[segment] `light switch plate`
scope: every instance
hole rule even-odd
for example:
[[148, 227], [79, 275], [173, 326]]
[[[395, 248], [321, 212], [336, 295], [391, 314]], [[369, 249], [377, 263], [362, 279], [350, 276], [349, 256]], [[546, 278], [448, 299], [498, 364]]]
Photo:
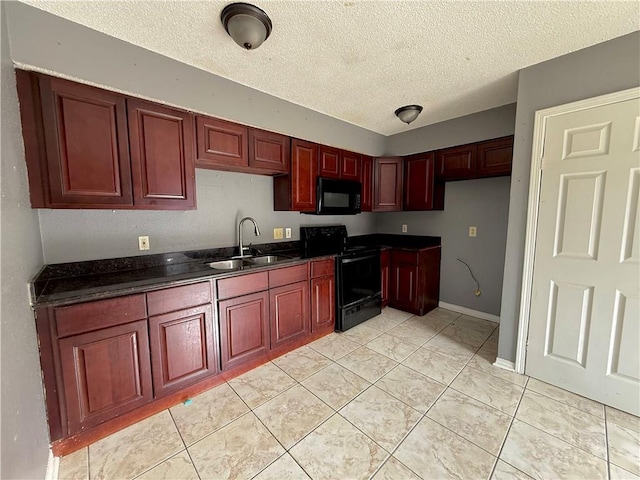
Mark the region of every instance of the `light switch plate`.
[[288, 239], [292, 237], [292, 229], [290, 228], [286, 228], [285, 231], [285, 237]]
[[402, 224], [402, 231], [403, 233], [407, 233], [408, 229], [408, 225], [406, 224]]

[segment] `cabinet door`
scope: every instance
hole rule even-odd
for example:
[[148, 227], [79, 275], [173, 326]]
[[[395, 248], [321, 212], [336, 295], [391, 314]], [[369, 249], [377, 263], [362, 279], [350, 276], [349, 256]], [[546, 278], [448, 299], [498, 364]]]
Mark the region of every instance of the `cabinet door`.
[[406, 159], [404, 169], [404, 201], [403, 210], [407, 211], [440, 210], [444, 208], [444, 185], [440, 182], [436, 182], [435, 177], [435, 154], [432, 152], [424, 154], [416, 155]]
[[386, 307], [389, 302], [389, 298], [390, 276], [391, 275], [390, 268], [390, 250], [381, 250], [381, 293], [382, 307]]
[[214, 337], [211, 304], [148, 318], [153, 376], [154, 396], [157, 398], [185, 387], [201, 379], [214, 374], [218, 372], [218, 361], [214, 344]]
[[196, 167], [205, 168], [226, 169], [248, 168], [248, 128], [240, 125], [209, 117], [197, 116], [196, 121], [197, 147]]
[[444, 180], [460, 180], [472, 178], [475, 174], [477, 150], [477, 144], [473, 144], [445, 149], [437, 152], [438, 172], [439, 177]]
[[134, 322], [61, 339], [59, 344], [69, 435], [86, 428], [94, 426], [119, 415], [144, 405], [152, 400], [151, 375], [147, 326], [146, 320]]
[[361, 169], [361, 176], [360, 181], [362, 185], [361, 202], [361, 210], [364, 212], [371, 212], [373, 205], [373, 158], [368, 156], [362, 156]]
[[412, 311], [417, 308], [416, 304], [418, 296], [418, 266], [409, 264], [398, 263], [392, 262], [391, 269], [391, 285], [389, 303], [391, 306], [402, 310]]
[[309, 285], [308, 281], [301, 281], [293, 284], [275, 288], [269, 290], [271, 333], [271, 349], [278, 347], [305, 336], [309, 334], [310, 330], [309, 313]]
[[311, 279], [311, 328], [312, 332], [324, 330], [333, 330], [335, 325], [335, 278], [333, 274]]
[[476, 176], [481, 177], [486, 177], [507, 175], [511, 175], [511, 168], [513, 152], [513, 136], [480, 143], [478, 145]]
[[195, 207], [195, 181], [193, 115], [151, 103], [130, 99], [128, 103], [130, 139], [134, 197], [134, 204], [144, 208], [167, 209], [191, 209]]
[[376, 158], [374, 162], [374, 198], [373, 211], [398, 211], [402, 210], [403, 159], [399, 158]]
[[352, 152], [342, 151], [341, 166], [341, 170], [340, 175], [342, 179], [350, 180], [355, 181], [360, 181], [361, 155]]
[[295, 139], [292, 142], [291, 171], [291, 200], [290, 204], [293, 211], [315, 211], [316, 207], [316, 186], [318, 158], [318, 154], [317, 145], [313, 143]]
[[270, 173], [286, 173], [290, 170], [288, 168], [290, 153], [290, 138], [276, 133], [253, 129], [249, 129], [249, 166], [254, 168], [263, 170]]
[[113, 206], [132, 206], [133, 202], [125, 99], [121, 95], [55, 78], [40, 77], [40, 86], [50, 197], [50, 206], [104, 207]]
[[218, 302], [222, 370], [228, 370], [239, 364], [262, 357], [269, 351], [269, 310], [268, 305], [269, 299], [268, 292], [265, 291]]
[[319, 147], [319, 159], [318, 164], [319, 168], [318, 172], [319, 176], [329, 178], [340, 178], [341, 169], [340, 160], [341, 153], [339, 149], [327, 146], [321, 145]]

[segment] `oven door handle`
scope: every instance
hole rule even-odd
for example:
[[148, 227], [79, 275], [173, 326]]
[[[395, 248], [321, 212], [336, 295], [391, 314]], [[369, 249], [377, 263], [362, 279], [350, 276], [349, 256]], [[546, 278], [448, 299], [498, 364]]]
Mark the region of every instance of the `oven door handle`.
[[358, 261], [368, 260], [369, 259], [374, 259], [378, 257], [378, 255], [368, 255], [368, 256], [352, 258], [340, 259], [341, 264], [346, 264]]

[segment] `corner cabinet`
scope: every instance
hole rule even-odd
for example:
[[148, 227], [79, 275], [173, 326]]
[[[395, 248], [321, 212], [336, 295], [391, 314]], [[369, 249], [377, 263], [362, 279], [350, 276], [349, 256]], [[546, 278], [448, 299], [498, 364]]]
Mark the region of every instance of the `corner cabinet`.
[[188, 113], [137, 100], [129, 100], [127, 104], [128, 108], [134, 201], [134, 205], [146, 208], [175, 209], [190, 209], [195, 207], [195, 174], [193, 141], [194, 135], [193, 116]]
[[195, 181], [193, 117], [189, 113], [134, 99], [112, 92], [44, 75], [19, 70], [16, 72], [32, 208], [191, 209], [195, 207]]
[[276, 133], [250, 128], [248, 138], [249, 144], [248, 148], [249, 158], [249, 167], [258, 170], [272, 174], [278, 174], [287, 173], [288, 169], [290, 154], [290, 138]]
[[391, 254], [391, 277], [389, 306], [421, 316], [437, 307], [439, 299], [440, 267], [441, 247], [437, 246], [418, 250], [392, 249]]
[[373, 205], [372, 210], [375, 212], [402, 211], [403, 171], [403, 159], [399, 157], [390, 157], [388, 158], [375, 158], [374, 163], [374, 176]]
[[436, 174], [435, 169], [435, 155], [432, 153], [414, 155], [405, 159], [404, 172], [404, 200], [403, 211], [410, 211], [439, 210], [444, 210], [444, 196], [445, 188], [444, 183], [435, 179]]

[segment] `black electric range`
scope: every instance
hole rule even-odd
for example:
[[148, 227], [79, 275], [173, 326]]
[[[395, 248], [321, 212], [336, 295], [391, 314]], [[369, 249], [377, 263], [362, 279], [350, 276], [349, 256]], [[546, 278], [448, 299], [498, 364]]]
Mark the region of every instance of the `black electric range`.
[[336, 330], [345, 331], [381, 313], [381, 290], [380, 251], [379, 247], [353, 246], [348, 246], [347, 239], [348, 235], [346, 225], [331, 225], [327, 226], [318, 226], [300, 227], [300, 234], [303, 256], [308, 257], [315, 257], [325, 255], [336, 255]]

